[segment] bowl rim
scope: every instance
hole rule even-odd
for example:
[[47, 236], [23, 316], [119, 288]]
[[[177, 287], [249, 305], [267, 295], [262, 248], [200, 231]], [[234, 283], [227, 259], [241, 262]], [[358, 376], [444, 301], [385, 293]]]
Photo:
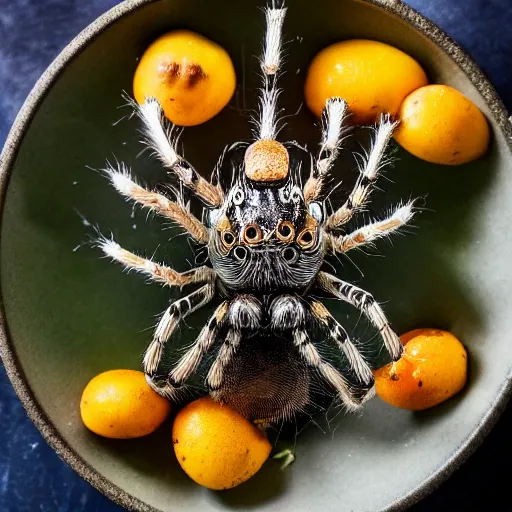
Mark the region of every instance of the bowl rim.
[[[68, 444], [43, 410], [26, 382], [21, 365], [17, 358], [15, 349], [9, 337], [2, 300], [0, 300], [0, 356], [13, 387], [29, 417], [55, 452], [84, 479], [110, 499], [129, 510], [140, 512], [161, 512], [115, 485], [90, 465]], [[3, 216], [6, 192], [13, 165], [27, 129], [50, 89], [69, 63], [93, 40], [122, 17], [158, 0], [126, 0], [104, 13], [77, 35], [58, 55], [35, 84], [16, 117], [0, 155], [0, 223]], [[500, 128], [512, 153], [512, 117], [509, 118], [504, 104], [489, 81], [472, 58], [439, 27], [401, 0], [355, 0], [374, 5], [400, 18], [436, 44], [460, 67], [482, 96], [490, 110], [492, 116]], [[512, 372], [506, 378], [497, 395], [487, 409], [472, 433], [436, 471], [418, 485], [388, 505], [381, 512], [404, 511], [432, 492], [466, 461], [482, 442], [502, 413], [512, 393]]]

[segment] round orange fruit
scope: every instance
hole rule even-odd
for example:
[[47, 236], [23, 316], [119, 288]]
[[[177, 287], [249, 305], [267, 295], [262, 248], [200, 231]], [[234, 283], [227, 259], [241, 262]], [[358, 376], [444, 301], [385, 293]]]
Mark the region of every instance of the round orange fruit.
[[197, 483], [205, 487], [216, 490], [228, 489], [237, 486], [250, 478], [259, 470], [270, 454], [271, 446], [264, 433], [229, 406], [220, 404], [209, 397], [204, 397], [189, 404], [178, 412], [174, 422], [172, 436], [176, 456], [183, 470]]
[[465, 385], [467, 378], [467, 353], [461, 342], [452, 334], [443, 330], [423, 328], [411, 331], [401, 336], [401, 340], [404, 345], [404, 352], [399, 360], [375, 371], [376, 391], [379, 397], [390, 404], [400, 408], [411, 410], [423, 410], [434, 406], [448, 399], [458, 393]]
[[348, 104], [352, 114], [351, 121], [356, 124], [369, 124], [378, 121], [382, 113], [397, 114], [403, 101], [409, 93], [427, 84], [428, 80], [424, 71], [417, 61], [402, 51], [389, 45], [377, 41], [356, 39], [336, 43], [324, 49], [315, 56], [308, 70], [305, 86], [305, 97], [307, 105], [315, 115], [320, 116], [328, 98], [336, 96], [342, 97]]
[[151, 433], [159, 427], [170, 413], [171, 407], [170, 403], [150, 388], [146, 381], [144, 373], [132, 370], [112, 370], [99, 374], [88, 383], [83, 392], [80, 405], [81, 416], [85, 426], [95, 433], [104, 437], [122, 439], [142, 437]]
[[142, 56], [134, 76], [133, 87], [135, 99], [140, 105], [149, 97], [155, 97], [160, 103], [167, 118], [177, 125], [188, 126], [201, 124], [218, 114], [229, 102], [235, 90], [236, 84], [236, 76], [232, 62], [226, 51], [217, 44], [198, 34], [187, 30], [176, 30], [162, 36], [152, 43]]
[[413, 92], [406, 98], [400, 109], [399, 116], [401, 122], [395, 134], [396, 141], [405, 149], [414, 155], [429, 162], [448, 165], [458, 165], [480, 158], [487, 150], [490, 139], [490, 132], [488, 124], [483, 114], [475, 104], [458, 91], [446, 85], [428, 85]]

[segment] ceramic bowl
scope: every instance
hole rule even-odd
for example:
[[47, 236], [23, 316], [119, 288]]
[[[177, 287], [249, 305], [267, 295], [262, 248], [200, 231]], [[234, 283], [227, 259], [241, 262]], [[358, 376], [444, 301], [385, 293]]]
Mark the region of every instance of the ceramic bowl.
[[[102, 258], [87, 241], [96, 235], [92, 225], [114, 235], [123, 246], [164, 260], [179, 270], [186, 270], [193, 256], [185, 238], [155, 217], [147, 222], [145, 212], [133, 211], [94, 168], [101, 168], [107, 158], [123, 160], [150, 186], [167, 179], [164, 170], [146, 154], [140, 156], [136, 119], [123, 119], [121, 91], [129, 91], [137, 60], [151, 41], [169, 29], [186, 26], [220, 43], [231, 54], [244, 89], [239, 89], [229, 109], [204, 125], [186, 130], [184, 142], [188, 159], [208, 174], [225, 144], [250, 136], [247, 110], [254, 107], [257, 60], [264, 25], [258, 1], [130, 0], [115, 7], [82, 32], [61, 54], [40, 79], [17, 117], [1, 158], [2, 219], [1, 286], [3, 316], [0, 348], [9, 376], [30, 417], [57, 452], [84, 478], [116, 502], [136, 511], [215, 511], [238, 508], [262, 511], [379, 511], [404, 509], [430, 491], [467, 458], [489, 430], [509, 397], [512, 360], [509, 334], [512, 329], [510, 289], [512, 277], [509, 219], [512, 215], [511, 130], [504, 107], [474, 62], [433, 24], [399, 1], [323, 0], [291, 0], [285, 29], [289, 42], [283, 106], [293, 114], [301, 103], [304, 72], [314, 54], [331, 42], [354, 37], [375, 39], [394, 45], [416, 58], [425, 68], [431, 81], [455, 86], [481, 108], [493, 129], [493, 144], [484, 159], [456, 168], [431, 165], [400, 151], [399, 160], [373, 204], [384, 206], [410, 196], [427, 196], [426, 209], [417, 219], [415, 234], [378, 247], [381, 258], [357, 254], [339, 272], [372, 292], [384, 305], [397, 332], [420, 326], [445, 327], [463, 340], [470, 354], [470, 380], [464, 393], [436, 408], [418, 414], [395, 409], [374, 398], [360, 415], [336, 415], [328, 432], [311, 425], [297, 439], [298, 462], [284, 473], [272, 461], [251, 481], [232, 491], [217, 493], [201, 489], [185, 476], [175, 460], [168, 425], [147, 438], [130, 441], [103, 440], [86, 430], [80, 420], [78, 405], [82, 389], [92, 376], [109, 368], [137, 368], [156, 317], [170, 301], [168, 290], [145, 284], [138, 275], [126, 275]], [[285, 136], [313, 147], [319, 139], [313, 116], [304, 108], [290, 120]], [[207, 317], [205, 312], [194, 316], [182, 332], [184, 342], [190, 341]]]

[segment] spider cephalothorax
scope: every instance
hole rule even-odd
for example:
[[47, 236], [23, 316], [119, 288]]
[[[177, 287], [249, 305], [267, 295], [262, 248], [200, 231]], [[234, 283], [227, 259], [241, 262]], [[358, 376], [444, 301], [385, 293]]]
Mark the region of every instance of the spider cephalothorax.
[[291, 291], [304, 291], [314, 280], [323, 261], [324, 251], [320, 227], [323, 217], [322, 206], [315, 202], [306, 204], [300, 182], [299, 169], [289, 169], [290, 161], [287, 148], [276, 140], [260, 140], [247, 148], [240, 176], [228, 193], [221, 207], [210, 211], [208, 221], [210, 235], [208, 247], [211, 263], [222, 284], [231, 290], [264, 293], [270, 293], [279, 289], [287, 289]]
[[[277, 77], [281, 64], [281, 31], [287, 9], [273, 6], [266, 9], [267, 29], [261, 67], [264, 77], [255, 140], [251, 143], [236, 143], [226, 149], [210, 182], [203, 178], [176, 150], [177, 143], [156, 99], [150, 98], [135, 109], [143, 124], [147, 143], [184, 186], [205, 204], [203, 223], [190, 212], [178, 191], [174, 201], [159, 193], [149, 191], [133, 181], [125, 167], [107, 169], [111, 182], [122, 195], [171, 219], [185, 230], [195, 242], [207, 247], [209, 264], [182, 273], [124, 250], [112, 240], [101, 240], [102, 250], [117, 261], [170, 286], [200, 285], [195, 291], [171, 304], [162, 316], [144, 357], [143, 367], [150, 385], [159, 393], [173, 400], [179, 396], [189, 380], [206, 365], [205, 387], [214, 398], [229, 403], [251, 419], [274, 421], [287, 418], [304, 409], [311, 399], [313, 388], [320, 382], [339, 398], [348, 409], [357, 409], [372, 393], [374, 382], [371, 369], [342, 326], [316, 297], [315, 291], [350, 304], [362, 312], [377, 329], [390, 356], [396, 360], [401, 354], [401, 344], [388, 322], [382, 309], [369, 293], [320, 269], [325, 257], [366, 245], [401, 228], [414, 215], [412, 202], [396, 207], [387, 218], [347, 232], [345, 226], [367, 203], [372, 186], [386, 162], [385, 151], [397, 124], [384, 116], [377, 127], [371, 149], [361, 161], [359, 178], [345, 202], [337, 209], [327, 209], [325, 187], [343, 140], [347, 105], [342, 98], [331, 98], [326, 103], [322, 118], [322, 138], [316, 159], [294, 142], [278, 142], [277, 137]], [[222, 300], [194, 343], [167, 373], [161, 369], [164, 346], [184, 318], [217, 297]], [[323, 345], [328, 345], [341, 357], [327, 358]], [[310, 163], [309, 178], [302, 184], [302, 167]], [[221, 169], [227, 170], [231, 179], [229, 186], [223, 184]], [[214, 353], [213, 362], [204, 362], [206, 353]]]

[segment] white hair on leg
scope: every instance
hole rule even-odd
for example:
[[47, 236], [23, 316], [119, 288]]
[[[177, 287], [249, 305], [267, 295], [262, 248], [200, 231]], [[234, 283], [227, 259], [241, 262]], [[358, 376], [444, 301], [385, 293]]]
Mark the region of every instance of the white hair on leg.
[[350, 197], [353, 209], [356, 209], [363, 205], [368, 197], [372, 184], [374, 183], [383, 167], [390, 163], [389, 159], [385, 158], [386, 150], [394, 132], [400, 121], [391, 121], [389, 116], [383, 115], [378, 126], [375, 131], [375, 133], [370, 151], [362, 158], [359, 164], [360, 177]]
[[215, 286], [212, 281], [188, 295], [171, 304], [163, 314], [155, 330], [153, 338], [144, 355], [143, 360], [143, 368], [145, 373], [153, 377], [157, 371], [163, 352], [164, 346], [175, 330], [180, 322], [184, 320], [187, 316], [203, 306], [212, 300], [215, 294]]
[[131, 178], [130, 170], [125, 165], [121, 163], [116, 170], [109, 163], [104, 170], [115, 189], [126, 198], [132, 200], [145, 207], [169, 218], [187, 231], [197, 242], [204, 243], [208, 243], [208, 230], [205, 225], [190, 212], [179, 191], [175, 190], [176, 201], [172, 201], [160, 193], [147, 190]]
[[228, 302], [224, 301], [217, 309], [206, 325], [202, 329], [198, 337], [194, 343], [181, 358], [170, 373], [170, 379], [176, 384], [180, 385], [190, 378], [190, 376], [195, 373], [203, 357], [211, 348], [215, 342], [219, 331], [218, 326], [225, 316], [228, 306]]
[[334, 160], [338, 155], [343, 138], [343, 126], [348, 113], [348, 105], [341, 97], [332, 97], [327, 100], [322, 118], [323, 132], [322, 143], [320, 149], [320, 153], [327, 151], [331, 156], [331, 160]]
[[157, 371], [163, 354], [163, 343], [155, 339], [150, 344], [146, 350], [144, 354], [143, 361], [143, 366], [146, 376], [150, 376], [154, 375]]
[[263, 89], [260, 101], [260, 119], [258, 123], [259, 131], [258, 139], [261, 140], [275, 139], [278, 133], [277, 120], [277, 103], [280, 93], [279, 89], [273, 88], [269, 89]]
[[103, 170], [116, 190], [124, 196], [130, 196], [132, 190], [135, 184], [131, 177], [131, 173], [129, 168], [123, 163], [119, 163], [116, 170], [108, 161], [106, 168]]
[[350, 366], [360, 381], [365, 384], [373, 386], [374, 378], [371, 370], [366, 361], [353, 343], [344, 327], [335, 319], [321, 302], [314, 300], [311, 304], [311, 312], [314, 317], [328, 328], [330, 337], [334, 340], [340, 350], [345, 354]]
[[265, 44], [262, 63], [261, 64], [262, 70], [265, 75], [275, 75], [279, 70], [281, 58], [282, 30], [287, 9], [285, 8], [274, 8], [270, 7], [265, 9], [266, 17], [266, 22], [267, 28], [265, 38]]
[[120, 245], [111, 239], [104, 238], [99, 241], [99, 246], [101, 250], [105, 253], [105, 255], [117, 261], [119, 261], [123, 250]]
[[360, 168], [361, 173], [367, 177], [368, 179], [373, 181], [377, 176], [380, 171], [388, 162], [384, 157], [388, 145], [396, 128], [398, 127], [400, 121], [392, 121], [389, 115], [382, 115], [379, 123], [377, 127], [371, 148], [367, 157]]
[[344, 137], [344, 132], [343, 128], [348, 112], [348, 107], [346, 102], [340, 97], [332, 97], [327, 100], [323, 110], [321, 119], [322, 125], [322, 140], [315, 165], [312, 167], [310, 175], [304, 189], [304, 197], [308, 203], [317, 199], [322, 193], [325, 183], [325, 181], [335, 162], [338, 157]]
[[403, 348], [399, 338], [392, 329], [382, 309], [371, 294], [360, 288], [325, 272], [318, 272], [317, 283], [319, 287], [334, 297], [338, 298], [352, 305], [362, 312], [378, 330], [384, 342], [386, 349], [395, 361], [401, 356]]
[[224, 377], [224, 371], [225, 369], [231, 361], [233, 357], [240, 345], [242, 339], [241, 334], [239, 331], [230, 330], [227, 334], [224, 342], [221, 346], [216, 358], [209, 371], [206, 378], [207, 385], [214, 394], [221, 387]]
[[143, 133], [145, 137], [143, 142], [152, 149], [165, 166], [172, 168], [179, 162], [180, 158], [175, 148], [178, 141], [178, 136], [173, 136], [173, 132], [177, 128], [171, 124], [169, 129], [164, 129], [165, 121], [163, 111], [160, 104], [156, 98], [148, 98], [142, 105], [135, 105], [136, 113], [143, 123]]
[[392, 121], [389, 115], [382, 115], [379, 124], [375, 130], [375, 133], [370, 151], [364, 155], [360, 155], [359, 169], [360, 174], [352, 192], [346, 202], [327, 219], [326, 226], [327, 230], [336, 230], [349, 221], [357, 210], [364, 206], [373, 185], [383, 167], [390, 163], [390, 159], [385, 157], [387, 147], [397, 126], [399, 125], [399, 121]]
[[414, 205], [414, 201], [411, 201], [398, 207], [385, 219], [368, 224], [346, 235], [336, 236], [331, 233], [328, 234], [328, 248], [336, 252], [346, 252], [354, 248], [360, 247], [364, 245], [371, 244], [378, 239], [386, 237], [396, 232], [405, 225], [412, 220], [415, 214]]
[[106, 256], [117, 262], [121, 263], [127, 270], [133, 270], [148, 275], [155, 280], [167, 283], [164, 279], [162, 269], [165, 267], [156, 263], [151, 260], [140, 257], [124, 249], [116, 242], [112, 239], [102, 238], [98, 242], [98, 246]]
[[220, 187], [215, 186], [201, 176], [176, 150], [180, 134], [175, 132], [178, 128], [166, 119], [160, 104], [157, 99], [152, 97], [146, 99], [144, 103], [139, 105], [135, 102], [131, 102], [135, 113], [141, 120], [143, 124], [142, 132], [144, 136], [142, 142], [150, 148], [163, 165], [173, 171], [182, 183], [198, 196], [211, 206], [221, 206], [223, 199], [223, 193]]
[[343, 376], [329, 363], [323, 360], [314, 344], [310, 340], [307, 334], [303, 331], [295, 330], [293, 336], [293, 341], [295, 346], [299, 353], [309, 365], [316, 369], [327, 382], [332, 386], [347, 409], [351, 412], [358, 410], [362, 404], [361, 400], [355, 395], [354, 390]]
[[352, 342], [347, 338], [344, 342], [337, 344], [341, 349], [347, 358], [351, 367], [359, 379], [366, 384], [370, 384], [373, 383], [373, 374], [368, 364]]
[[278, 133], [277, 120], [277, 102], [281, 91], [276, 86], [277, 75], [279, 71], [282, 57], [282, 29], [286, 13], [286, 8], [279, 8], [267, 7], [265, 11], [266, 17], [266, 30], [263, 54], [261, 61], [261, 67], [264, 79], [264, 86], [261, 91], [259, 119], [256, 124], [258, 129], [257, 138], [261, 140], [275, 139]]
[[148, 276], [153, 281], [161, 283], [170, 286], [181, 287], [194, 283], [214, 282], [216, 274], [210, 267], [205, 266], [197, 267], [185, 272], [179, 272], [167, 266], [139, 256], [124, 249], [116, 242], [112, 239], [102, 237], [97, 242], [98, 246], [104, 253], [108, 257], [124, 266], [128, 271], [132, 270]]

